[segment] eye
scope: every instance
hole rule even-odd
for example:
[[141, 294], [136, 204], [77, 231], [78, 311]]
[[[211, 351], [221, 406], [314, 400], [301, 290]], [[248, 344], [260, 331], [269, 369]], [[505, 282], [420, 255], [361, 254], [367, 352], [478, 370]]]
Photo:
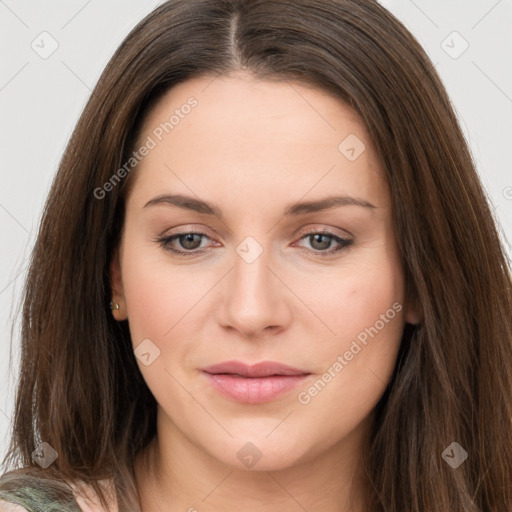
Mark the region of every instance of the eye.
[[[157, 240], [164, 249], [168, 251], [179, 255], [188, 256], [205, 252], [203, 250], [197, 250], [200, 246], [201, 242], [203, 238], [209, 238], [206, 234], [199, 232], [185, 232], [166, 237], [161, 238]], [[176, 243], [178, 243], [178, 248], [176, 248]]]
[[[299, 240], [307, 240], [310, 242], [312, 249], [307, 252], [312, 252], [321, 256], [328, 256], [347, 248], [353, 243], [353, 240], [343, 238], [324, 230], [319, 231], [310, 231]], [[331, 245], [333, 242], [338, 245], [333, 248]]]

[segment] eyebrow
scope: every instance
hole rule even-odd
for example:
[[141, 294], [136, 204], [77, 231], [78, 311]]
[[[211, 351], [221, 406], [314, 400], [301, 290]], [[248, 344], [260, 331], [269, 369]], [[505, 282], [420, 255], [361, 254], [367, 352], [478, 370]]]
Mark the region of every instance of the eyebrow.
[[[377, 207], [365, 200], [359, 198], [348, 196], [331, 196], [318, 200], [291, 204], [284, 211], [284, 217], [296, 216], [328, 210], [337, 207], [350, 205], [373, 209]], [[145, 204], [144, 208], [155, 205], [166, 204], [193, 211], [203, 214], [210, 215], [222, 218], [222, 213], [219, 207], [205, 201], [181, 194], [171, 195], [166, 194], [158, 196], [152, 199]]]

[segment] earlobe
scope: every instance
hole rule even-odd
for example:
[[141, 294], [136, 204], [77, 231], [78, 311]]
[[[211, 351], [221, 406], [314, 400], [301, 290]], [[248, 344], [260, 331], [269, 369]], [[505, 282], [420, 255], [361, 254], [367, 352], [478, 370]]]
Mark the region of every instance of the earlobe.
[[415, 325], [419, 324], [421, 320], [419, 315], [416, 312], [409, 310], [406, 313], [406, 323], [410, 324]]
[[417, 299], [415, 298], [407, 301], [407, 304], [405, 314], [405, 322], [414, 325], [418, 325], [422, 321], [423, 317], [421, 312], [421, 308], [419, 308]]
[[111, 294], [110, 309], [114, 318], [119, 321], [122, 321], [127, 319], [126, 307], [124, 297], [124, 293], [121, 276], [121, 272], [119, 252], [118, 248], [116, 248], [113, 253], [110, 265], [110, 276]]

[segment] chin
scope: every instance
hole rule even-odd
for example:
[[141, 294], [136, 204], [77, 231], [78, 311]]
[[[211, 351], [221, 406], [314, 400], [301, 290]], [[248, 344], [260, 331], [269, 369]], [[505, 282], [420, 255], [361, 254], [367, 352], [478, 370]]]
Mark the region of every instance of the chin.
[[[287, 446], [280, 442], [277, 448], [274, 443], [264, 439], [254, 441], [240, 442], [237, 440], [228, 448], [223, 449], [221, 453], [210, 454], [220, 462], [236, 470], [257, 471], [277, 471], [286, 469], [300, 464], [308, 459], [307, 453], [303, 452], [305, 446], [301, 446], [300, 454], [294, 447], [295, 442]], [[230, 453], [234, 455], [230, 457], [225, 456]]]

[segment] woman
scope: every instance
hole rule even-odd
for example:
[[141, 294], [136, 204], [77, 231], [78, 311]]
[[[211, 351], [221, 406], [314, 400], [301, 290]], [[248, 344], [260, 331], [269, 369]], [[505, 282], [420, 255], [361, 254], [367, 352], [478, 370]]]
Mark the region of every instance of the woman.
[[157, 8], [128, 35], [105, 69], [77, 125], [48, 198], [25, 289], [21, 362], [11, 447], [3, 465], [14, 468], [0, 479], [0, 498], [30, 510], [108, 510], [152, 512], [162, 510], [230, 510], [453, 511], [512, 510], [512, 311], [510, 271], [483, 188], [445, 91], [430, 62], [410, 32], [374, 1], [321, 0], [173, 0]]

